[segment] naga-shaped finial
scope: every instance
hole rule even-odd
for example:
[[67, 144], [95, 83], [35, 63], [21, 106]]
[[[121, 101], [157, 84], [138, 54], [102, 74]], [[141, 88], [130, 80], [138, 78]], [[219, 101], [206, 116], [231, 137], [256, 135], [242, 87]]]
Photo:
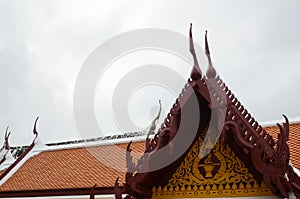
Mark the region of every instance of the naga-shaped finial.
[[191, 77], [193, 80], [200, 79], [202, 77], [202, 73], [200, 68], [198, 62], [195, 51], [194, 46], [194, 44], [192, 34], [192, 22], [190, 25], [189, 37], [190, 49], [190, 53], [192, 54], [194, 62], [194, 65], [191, 73]]
[[276, 148], [276, 152], [279, 156], [283, 158], [285, 163], [288, 164], [290, 158], [290, 154], [289, 147], [287, 143], [287, 142], [289, 138], [289, 122], [288, 118], [284, 115], [282, 116], [285, 118], [285, 122], [283, 123], [283, 127], [279, 124], [277, 123], [278, 128], [279, 126], [280, 132], [279, 134], [278, 132], [278, 138]]
[[95, 189], [97, 185], [96, 183], [92, 188], [90, 192], [90, 199], [95, 199]]
[[11, 149], [10, 148], [10, 146], [8, 140], [11, 133], [10, 130], [8, 133], [9, 126], [7, 126], [5, 133], [4, 142], [5, 140], [4, 144], [4, 148], [7, 150]]
[[115, 181], [114, 191], [115, 193], [115, 199], [122, 199], [122, 191], [120, 187], [119, 188], [119, 184], [118, 180], [119, 182], [119, 177], [117, 177]]
[[10, 135], [11, 132], [8, 132], [9, 126], [7, 126], [5, 133], [3, 146], [1, 147], [0, 152], [0, 165], [6, 160], [6, 156], [10, 149], [9, 142], [8, 144], [8, 139]]
[[147, 137], [150, 135], [155, 134], [156, 124], [156, 123], [159, 119], [161, 112], [162, 107], [161, 102], [161, 100], [159, 100], [159, 104], [160, 106], [159, 111], [157, 115], [153, 120], [151, 124], [151, 126], [148, 132]]
[[133, 158], [131, 154], [132, 149], [130, 148], [132, 143], [132, 141], [130, 141], [127, 146], [126, 151], [126, 165], [127, 171], [125, 175], [125, 181], [127, 182], [128, 179], [132, 177], [134, 172], [135, 172], [136, 168], [136, 164], [133, 162]]
[[37, 117], [34, 124], [33, 132], [36, 137], [38, 136], [38, 132], [36, 127], [38, 119], [40, 118], [38, 117]]
[[206, 73], [206, 76], [209, 78], [215, 78], [216, 76], [216, 71], [212, 64], [210, 53], [209, 48], [207, 36], [207, 32], [206, 30], [205, 37], [205, 52], [208, 59], [208, 69]]

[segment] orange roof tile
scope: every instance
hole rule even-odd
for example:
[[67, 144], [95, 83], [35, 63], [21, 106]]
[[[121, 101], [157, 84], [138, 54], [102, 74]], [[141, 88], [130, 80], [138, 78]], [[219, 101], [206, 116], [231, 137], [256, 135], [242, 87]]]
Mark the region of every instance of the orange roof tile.
[[[117, 177], [120, 177], [119, 184], [124, 183], [125, 170], [125, 152], [127, 144], [120, 144], [116, 145], [110, 145], [85, 148], [78, 148], [48, 151], [42, 152], [36, 156], [29, 159], [0, 187], [0, 192], [15, 191], [20, 191], [61, 189], [84, 188], [90, 188], [97, 184], [97, 187], [114, 187], [114, 184]], [[135, 151], [142, 153], [144, 150], [144, 142], [135, 142], [131, 144]], [[118, 170], [104, 164], [99, 158], [108, 158], [107, 160], [114, 165], [120, 167], [123, 171]], [[116, 146], [120, 147], [117, 149], [123, 149], [121, 153], [117, 153], [112, 149]], [[123, 161], [123, 165], [119, 163]]]
[[[290, 131], [288, 144], [290, 148], [290, 159], [292, 163], [296, 168], [300, 170], [300, 160], [299, 156], [300, 152], [300, 146], [299, 148], [300, 142], [300, 123], [296, 123], [294, 124], [290, 124]], [[277, 140], [277, 135], [280, 131], [278, 127], [276, 126], [271, 126], [265, 128], [268, 133], [275, 139], [273, 140]]]

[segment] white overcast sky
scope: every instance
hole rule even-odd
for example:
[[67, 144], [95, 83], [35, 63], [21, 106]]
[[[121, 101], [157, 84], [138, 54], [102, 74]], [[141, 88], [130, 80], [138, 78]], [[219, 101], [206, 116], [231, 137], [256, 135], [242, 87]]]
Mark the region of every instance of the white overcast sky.
[[[109, 1], [81, 1], [71, 0], [59, 1], [55, 0], [49, 1], [40, 0], [26, 1], [0, 1], [0, 137], [2, 139], [6, 125], [10, 125], [12, 133], [10, 140], [11, 145], [28, 144], [32, 141], [32, 126], [36, 116], [40, 116], [38, 127], [41, 138], [45, 143], [67, 140], [78, 139], [78, 134], [74, 122], [72, 109], [73, 105], [73, 90], [77, 75], [81, 66], [91, 52], [101, 43], [122, 32], [142, 28], [162, 28], [178, 32], [184, 35], [188, 34], [189, 22], [194, 24], [193, 32], [196, 41], [203, 46], [203, 39], [205, 30], [209, 30], [209, 39], [212, 57], [218, 72], [226, 83], [257, 120], [262, 121], [280, 119], [282, 113], [292, 118], [300, 115], [299, 101], [300, 97], [299, 87], [300, 69], [300, 1], [280, 1], [275, 0], [263, 1], [258, 0], [238, 1], [214, 1], [163, 1], [159, 0], [143, 1], [123, 1], [119, 0]], [[156, 96], [160, 98], [176, 100], [172, 97]], [[149, 110], [138, 108], [141, 112], [137, 115]], [[158, 103], [155, 98], [152, 106]], [[147, 112], [147, 121], [151, 118]], [[164, 94], [161, 90], [157, 93]]]

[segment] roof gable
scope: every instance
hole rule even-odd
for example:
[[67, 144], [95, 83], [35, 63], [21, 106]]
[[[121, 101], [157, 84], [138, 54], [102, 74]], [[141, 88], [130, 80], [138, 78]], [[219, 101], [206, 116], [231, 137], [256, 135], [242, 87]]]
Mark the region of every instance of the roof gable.
[[[195, 92], [199, 103], [199, 107], [205, 116], [199, 118], [199, 126], [196, 138], [191, 144], [192, 147], [201, 132], [202, 124], [207, 125], [212, 121], [218, 135], [222, 141], [228, 143], [231, 148], [242, 161], [258, 182], [264, 181], [268, 188], [276, 195], [283, 197], [288, 197], [289, 192], [293, 191], [297, 197], [300, 197], [300, 180], [289, 163], [290, 154], [287, 142], [289, 135], [289, 124], [288, 119], [284, 116], [286, 121], [282, 126], [278, 124], [280, 133], [276, 142], [245, 108], [216, 73], [211, 61], [211, 58], [207, 40], [207, 33], [205, 36], [205, 50], [208, 60], [208, 69], [205, 77], [200, 70], [194, 49], [192, 36], [190, 28], [190, 50], [194, 60], [194, 66], [190, 77], [181, 94], [180, 94], [166, 118], [165, 122], [159, 130], [154, 139], [147, 139], [147, 151], [138, 163], [134, 167], [132, 162], [127, 173], [125, 192], [136, 197], [151, 197], [152, 194], [151, 189], [158, 186], [165, 186], [167, 182], [178, 167], [187, 154], [185, 153], [174, 162], [162, 169], [151, 172], [143, 173], [137, 172], [131, 168], [146, 168], [158, 160], [154, 157], [161, 152], [158, 151], [166, 146], [169, 150], [169, 153], [165, 154], [165, 158], [172, 157], [175, 150], [181, 147], [180, 143], [174, 144], [172, 139], [183, 133], [188, 137], [191, 132], [188, 127], [182, 132], [179, 131], [180, 119], [184, 118], [180, 113], [187, 107], [192, 95], [191, 93]], [[187, 118], [194, 119], [193, 114]]]
[[[269, 190], [263, 182], [257, 182], [257, 181], [242, 161], [238, 157], [229, 146], [229, 145], [218, 140], [211, 151], [204, 157], [200, 147], [208, 143], [203, 142], [205, 137], [202, 134], [186, 156], [184, 160], [168, 182], [164, 187], [153, 188], [153, 198], [158, 198], [156, 199], [173, 197], [180, 198], [186, 198], [231, 197], [265, 196], [273, 195], [270, 189]], [[209, 148], [209, 146], [205, 146], [205, 148]]]

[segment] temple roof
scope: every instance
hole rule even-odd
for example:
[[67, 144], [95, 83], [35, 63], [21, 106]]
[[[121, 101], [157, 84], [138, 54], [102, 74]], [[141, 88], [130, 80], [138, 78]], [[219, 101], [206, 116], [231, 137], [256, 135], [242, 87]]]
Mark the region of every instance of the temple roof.
[[[70, 144], [61, 145], [58, 147], [53, 144], [45, 150], [36, 155], [31, 157], [12, 175], [8, 179], [4, 184], [0, 186], [0, 197], [14, 196], [27, 195], [62, 195], [67, 193], [71, 195], [73, 190], [75, 194], [83, 194], [88, 195], [91, 187], [92, 187], [96, 184], [99, 189], [97, 193], [105, 194], [114, 193], [115, 178], [120, 177], [119, 182], [121, 185], [126, 182], [124, 180], [125, 172], [119, 171], [113, 168], [107, 166], [94, 156], [92, 152], [102, 153], [107, 154], [110, 149], [115, 146], [125, 150], [128, 143], [120, 143], [113, 145], [105, 145], [89, 147], [77, 146], [73, 146]], [[300, 161], [298, 157], [299, 151], [298, 143], [300, 143], [298, 132], [300, 132], [300, 122], [298, 123], [291, 124], [290, 129], [290, 138], [289, 145], [291, 149], [291, 161], [294, 166], [300, 170]], [[132, 142], [131, 148], [132, 146], [133, 151], [143, 153], [145, 149], [145, 141]], [[121, 159], [125, 159], [125, 154], [121, 153], [111, 154], [114, 158], [115, 164], [119, 164]], [[266, 127], [267, 131], [275, 136], [279, 131], [277, 127], [274, 123], [273, 126]], [[120, 165], [124, 170], [126, 165]], [[0, 175], [4, 172], [3, 171], [0, 171]]]

